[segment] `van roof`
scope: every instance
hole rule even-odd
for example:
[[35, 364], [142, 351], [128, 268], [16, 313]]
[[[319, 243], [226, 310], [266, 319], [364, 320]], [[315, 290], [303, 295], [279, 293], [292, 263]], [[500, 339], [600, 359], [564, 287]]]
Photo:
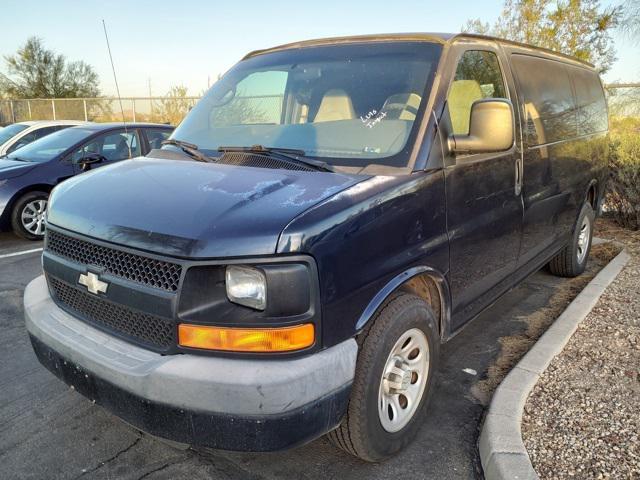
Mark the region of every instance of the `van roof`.
[[544, 48], [513, 41], [490, 36], [467, 33], [430, 33], [397, 33], [334, 37], [315, 39], [285, 44], [265, 49], [257, 50], [248, 53], [243, 59], [275, 51], [313, 46], [376, 41], [422, 41], [438, 43], [443, 45], [452, 43], [458, 40], [467, 38], [488, 40], [517, 47], [526, 50], [545, 53], [550, 56], [557, 57], [564, 60], [569, 60], [589, 67], [594, 68], [592, 64], [572, 56]]

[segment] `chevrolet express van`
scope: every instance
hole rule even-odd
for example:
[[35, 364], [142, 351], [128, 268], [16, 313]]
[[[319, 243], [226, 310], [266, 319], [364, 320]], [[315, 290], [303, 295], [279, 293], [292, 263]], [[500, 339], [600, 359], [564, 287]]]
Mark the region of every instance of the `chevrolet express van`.
[[607, 109], [601, 83], [593, 66], [556, 53], [492, 38], [468, 35], [409, 34], [323, 39], [281, 46], [248, 54], [214, 85], [163, 145], [142, 158], [125, 161], [74, 177], [55, 188], [50, 195], [42, 275], [27, 286], [24, 299], [27, 329], [40, 362], [74, 389], [143, 431], [180, 442], [239, 451], [268, 451], [293, 447], [328, 433], [335, 445], [367, 461], [380, 461], [408, 445], [424, 421], [441, 344], [521, 280], [546, 265], [558, 276], [578, 276], [587, 264], [595, 215], [601, 208], [606, 175]]

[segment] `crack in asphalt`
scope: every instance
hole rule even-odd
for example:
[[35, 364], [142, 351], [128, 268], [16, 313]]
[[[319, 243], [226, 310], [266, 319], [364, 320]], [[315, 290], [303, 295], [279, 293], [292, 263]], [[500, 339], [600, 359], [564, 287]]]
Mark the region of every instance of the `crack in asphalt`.
[[144, 474], [137, 478], [137, 480], [141, 480], [153, 474], [163, 470], [171, 466], [179, 464], [184, 462], [192, 458], [192, 455], [187, 455], [187, 457], [178, 459], [176, 461], [168, 462], [155, 469], [149, 471], [144, 473]]
[[115, 460], [121, 455], [127, 452], [138, 444], [142, 438], [140, 435], [139, 437], [129, 445], [123, 449], [119, 451], [114, 455], [93, 468], [89, 470], [83, 471], [80, 475], [76, 476], [73, 480], [75, 480], [89, 474], [93, 473]]
[[193, 452], [194, 456], [204, 463], [212, 466], [219, 472], [232, 478], [236, 478], [256, 480], [260, 480], [268, 478], [268, 476], [258, 474], [246, 468], [239, 462], [222, 454], [216, 454], [214, 450], [206, 448], [208, 447], [194, 448], [189, 449]]

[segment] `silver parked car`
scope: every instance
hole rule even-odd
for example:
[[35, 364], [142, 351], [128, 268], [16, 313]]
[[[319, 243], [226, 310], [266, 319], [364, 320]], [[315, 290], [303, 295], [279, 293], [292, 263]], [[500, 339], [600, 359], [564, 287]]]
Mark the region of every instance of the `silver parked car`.
[[36, 140], [52, 133], [69, 127], [81, 125], [88, 122], [72, 120], [57, 120], [55, 121], [31, 121], [15, 123], [0, 129], [0, 157], [5, 156], [14, 151]]

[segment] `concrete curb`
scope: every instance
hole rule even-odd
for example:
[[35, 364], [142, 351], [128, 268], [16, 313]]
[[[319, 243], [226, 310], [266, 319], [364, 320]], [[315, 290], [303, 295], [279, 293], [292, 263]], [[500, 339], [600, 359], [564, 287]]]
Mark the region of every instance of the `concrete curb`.
[[534, 470], [522, 439], [521, 430], [521, 419], [528, 396], [542, 374], [556, 355], [561, 352], [579, 325], [591, 311], [606, 288], [617, 276], [630, 258], [626, 250], [622, 250], [609, 264], [604, 267], [548, 329], [501, 383], [494, 394], [484, 422], [479, 440], [479, 449], [481, 462], [486, 480], [519, 480], [539, 478]]

